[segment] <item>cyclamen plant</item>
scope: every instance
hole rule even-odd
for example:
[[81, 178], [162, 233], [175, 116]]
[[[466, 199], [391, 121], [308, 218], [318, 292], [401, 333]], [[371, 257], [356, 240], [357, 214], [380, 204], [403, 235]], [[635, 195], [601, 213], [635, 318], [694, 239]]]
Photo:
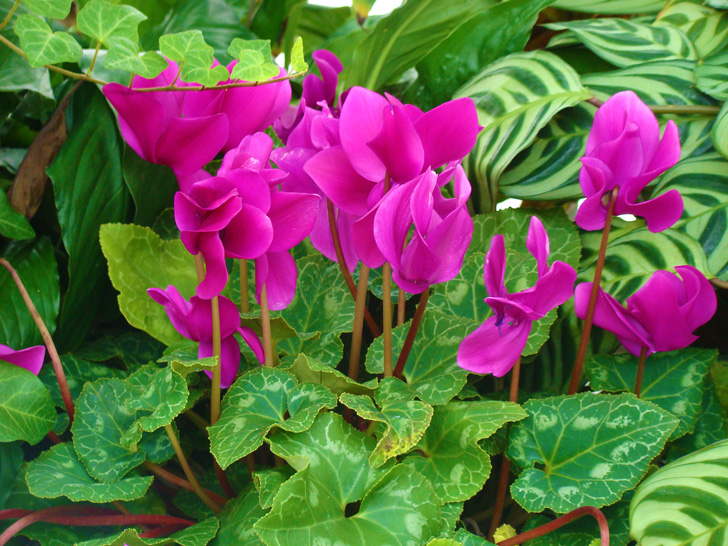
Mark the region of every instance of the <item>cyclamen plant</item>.
[[[442, 546], [541, 544], [683, 546], [727, 541], [728, 433], [724, 389], [728, 374], [711, 336], [727, 266], [714, 230], [727, 210], [717, 181], [725, 171], [723, 92], [710, 71], [725, 69], [718, 31], [725, 12], [685, 2], [557, 2], [541, 1], [408, 3], [372, 24], [366, 2], [355, 2], [353, 10], [269, 3], [180, 2], [143, 28], [144, 13], [124, 3], [17, 0], [0, 23], [0, 41], [31, 65], [7, 95], [12, 120], [35, 115], [35, 96], [64, 97], [25, 155], [8, 193], [0, 191], [0, 236], [31, 241], [0, 245], [0, 395], [0, 545], [38, 542], [43, 546], [237, 545], [296, 546], [304, 544]], [[32, 203], [44, 163], [53, 183], [53, 199]], [[573, 17], [569, 9], [598, 13], [658, 13], [656, 23], [644, 17]], [[177, 29], [205, 6], [205, 31]], [[495, 210], [504, 197], [524, 199], [519, 208]], [[106, 272], [119, 297], [113, 305], [103, 289]], [[17, 127], [0, 126], [2, 138], [17, 139]], [[715, 114], [712, 151], [705, 118]], [[292, 61], [289, 71], [272, 62], [280, 54]], [[0, 168], [7, 170], [13, 154], [1, 151]], [[243, 18], [218, 28], [217, 16]], [[302, 43], [298, 34], [329, 49]]]

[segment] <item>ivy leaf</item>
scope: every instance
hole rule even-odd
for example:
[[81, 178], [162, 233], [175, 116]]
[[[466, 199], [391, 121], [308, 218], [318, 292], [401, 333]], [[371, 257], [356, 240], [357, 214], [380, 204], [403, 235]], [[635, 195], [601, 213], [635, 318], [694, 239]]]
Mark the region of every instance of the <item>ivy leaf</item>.
[[[456, 359], [458, 348], [464, 337], [478, 325], [470, 320], [446, 315], [433, 311], [427, 311], [424, 316], [418, 333], [404, 369], [403, 375], [409, 385], [421, 400], [431, 405], [445, 404], [458, 393], [466, 383], [468, 372], [457, 366]], [[383, 341], [381, 335], [369, 347], [366, 357], [366, 370], [371, 373], [383, 373]], [[393, 329], [393, 352], [395, 361], [400, 351], [409, 327], [409, 322]]]
[[229, 501], [219, 516], [220, 520], [220, 530], [211, 546], [264, 546], [253, 528], [255, 523], [268, 513], [267, 509], [261, 508], [256, 490], [251, 486], [247, 486], [236, 498]]
[[[386, 398], [378, 400], [379, 410], [370, 397], [361, 395], [354, 395], [346, 393], [341, 396], [341, 403], [353, 410], [362, 418], [383, 423], [386, 427], [368, 461], [372, 467], [377, 468], [391, 458], [408, 452], [417, 444], [429, 425], [433, 412], [432, 406], [423, 402], [399, 398]], [[398, 378], [385, 378], [382, 382], [377, 393], [379, 395], [391, 388], [394, 383], [403, 384]]]
[[239, 79], [247, 81], [263, 81], [275, 77], [279, 74], [279, 69], [277, 65], [271, 62], [272, 55], [270, 41], [266, 40], [253, 40], [249, 41], [236, 38], [231, 42], [228, 52], [238, 61], [234, 67], [231, 74], [231, 79]]
[[104, 66], [111, 70], [124, 70], [141, 76], [145, 78], [151, 79], [157, 76], [168, 67], [168, 63], [162, 56], [155, 52], [146, 52], [141, 57], [138, 44], [126, 37], [122, 36], [115, 36], [108, 40], [109, 49], [104, 61]]
[[33, 239], [35, 236], [35, 231], [23, 215], [16, 211], [10, 204], [4, 191], [0, 190], [0, 235], [11, 239], [20, 240]]
[[558, 513], [564, 513], [585, 505], [600, 507], [614, 503], [627, 491], [635, 486], [645, 474], [652, 459], [657, 456], [678, 424], [678, 419], [649, 402], [638, 399], [630, 393], [616, 396], [592, 393], [583, 393], [578, 395], [528, 400], [524, 406], [530, 417], [511, 428], [507, 455], [510, 460], [524, 469], [511, 487], [512, 497], [529, 512], [542, 512], [546, 507]]
[[214, 57], [214, 49], [206, 43], [201, 30], [189, 30], [173, 34], [167, 34], [160, 37], [159, 43], [162, 54], [168, 58], [183, 64], [180, 76], [183, 81], [191, 83], [198, 83], [208, 87], [216, 86], [219, 82], [228, 80], [230, 76], [224, 66], [220, 65], [213, 67]]
[[[197, 278], [194, 266], [194, 257], [187, 252], [180, 240], [164, 241], [149, 228], [134, 225], [106, 224], [101, 227], [100, 235], [101, 247], [109, 265], [109, 274], [113, 285], [120, 293], [118, 297], [120, 309], [129, 324], [144, 331], [169, 346], [184, 340], [171, 323], [163, 307], [152, 300], [146, 292], [149, 287], [165, 288], [170, 285], [174, 285], [184, 297], [189, 297], [196, 292]], [[140, 263], [146, 264], [144, 268], [135, 267]]]
[[38, 15], [54, 19], [65, 19], [69, 14], [73, 0], [22, 0], [22, 2], [28, 9], [30, 11]]
[[126, 501], [142, 497], [150, 486], [153, 480], [153, 476], [143, 477], [128, 477], [114, 483], [102, 483], [95, 480], [91, 477], [77, 457], [70, 443], [62, 443], [45, 452], [37, 459], [29, 464], [26, 479], [30, 493], [38, 497], [47, 498], [66, 497], [75, 502], [87, 501], [97, 503], [103, 503], [121, 500]]
[[292, 70], [296, 73], [304, 72], [308, 70], [308, 64], [304, 61], [303, 44], [302, 38], [299, 35], [295, 40], [295, 41], [292, 47], [291, 54], [291, 66]]
[[[425, 478], [401, 465], [393, 469], [389, 462], [377, 469], [370, 468], [367, 461], [374, 448], [375, 440], [348, 426], [338, 414], [328, 413], [319, 416], [308, 431], [298, 434], [283, 432], [271, 438], [271, 451], [287, 460], [298, 472], [281, 487], [274, 501], [272, 511], [256, 523], [254, 529], [267, 546], [282, 546], [292, 544], [332, 543], [342, 537], [366, 537], [366, 541], [373, 544], [422, 544], [437, 532], [441, 524], [439, 506], [433, 499], [433, 490]], [[362, 500], [357, 515], [346, 516], [347, 506]]]
[[254, 370], [241, 377], [231, 386], [223, 400], [221, 416], [217, 423], [208, 428], [211, 446], [211, 451], [222, 468], [226, 469], [229, 465], [252, 452], [262, 444], [267, 433], [273, 426], [293, 432], [303, 432], [311, 426], [317, 413], [324, 408], [333, 409], [336, 405], [336, 397], [322, 385], [310, 383], [298, 384], [294, 375], [276, 368], [262, 367]]
[[77, 24], [80, 31], [97, 41], [110, 46], [109, 40], [113, 38], [125, 38], [134, 44], [138, 43], [139, 39], [138, 28], [139, 24], [147, 18], [144, 14], [132, 6], [123, 4], [113, 4], [104, 0], [89, 0], [77, 14]]
[[76, 62], [81, 58], [82, 49], [79, 43], [67, 32], [52, 32], [51, 28], [41, 19], [33, 15], [24, 14], [19, 16], [14, 26], [14, 30], [20, 40], [20, 47], [28, 57], [28, 61], [31, 67], [36, 68], [49, 64], [59, 64], [65, 62]]
[[416, 447], [423, 455], [413, 455], [404, 460], [406, 464], [424, 476], [432, 483], [438, 498], [443, 502], [465, 501], [481, 490], [491, 471], [490, 455], [478, 446], [478, 441], [490, 436], [506, 423], [524, 419], [528, 414], [515, 403], [495, 401], [483, 401], [481, 402], [451, 402], [443, 406], [436, 406], [433, 419], [427, 431]]
[[41, 441], [57, 422], [56, 410], [49, 392], [40, 380], [30, 371], [0, 359], [0, 442], [12, 442], [18, 440], [24, 440], [33, 445]]
[[338, 370], [304, 354], [300, 354], [291, 365], [284, 369], [294, 374], [300, 382], [320, 383], [337, 396], [343, 393], [372, 395], [377, 386], [377, 380], [374, 379], [364, 384], [359, 383], [353, 380]]
[[[651, 402], [677, 417], [680, 422], [669, 440], [674, 440], [693, 431], [700, 411], [705, 388], [704, 383], [711, 366], [717, 360], [717, 350], [689, 348], [676, 351], [655, 353], [649, 356], [645, 365], [640, 399]], [[634, 388], [637, 371], [638, 358], [628, 354], [620, 355], [595, 355], [587, 362], [585, 370], [590, 380], [591, 389], [610, 392], [631, 392]]]

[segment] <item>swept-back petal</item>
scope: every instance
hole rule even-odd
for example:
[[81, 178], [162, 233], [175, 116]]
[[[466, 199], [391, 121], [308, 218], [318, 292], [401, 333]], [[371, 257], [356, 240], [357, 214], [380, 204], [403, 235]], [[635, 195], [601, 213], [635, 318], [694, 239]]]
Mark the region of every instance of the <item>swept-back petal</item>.
[[205, 261], [205, 276], [202, 282], [197, 286], [197, 294], [200, 298], [208, 300], [220, 294], [226, 285], [228, 278], [228, 273], [225, 261], [225, 250], [219, 234], [220, 233], [204, 233], [199, 236], [197, 240], [197, 245]]
[[264, 282], [265, 283], [270, 311], [285, 309], [290, 303], [295, 295], [297, 272], [295, 261], [288, 251], [281, 252], [269, 252], [255, 260], [256, 296], [256, 300], [260, 303], [260, 294]]
[[526, 244], [527, 249], [534, 257], [537, 261], [539, 279], [547, 273], [549, 268], [547, 260], [550, 253], [550, 244], [548, 235], [540, 219], [535, 216], [531, 216]]
[[175, 286], [171, 285], [164, 290], [157, 288], [151, 288], [147, 290], [148, 295], [156, 302], [164, 306], [167, 314], [172, 324], [181, 335], [188, 339], [199, 341], [195, 331], [190, 327], [189, 318], [189, 314], [191, 310], [191, 305], [179, 292]]
[[355, 171], [368, 180], [376, 182], [384, 179], [386, 169], [383, 163], [368, 145], [380, 132], [384, 108], [390, 105], [384, 97], [373, 91], [360, 87], [354, 87], [349, 90], [341, 110], [340, 123], [340, 137], [343, 148]]
[[240, 213], [235, 216], [221, 235], [227, 256], [239, 259], [256, 259], [269, 249], [274, 237], [274, 229], [270, 219], [266, 214], [256, 207], [248, 204], [243, 204]]
[[490, 248], [486, 254], [483, 275], [485, 285], [488, 296], [493, 297], [502, 297], [507, 296], [507, 291], [504, 282], [506, 263], [505, 245], [503, 235], [498, 234], [492, 237]]
[[170, 166], [175, 172], [184, 175], [191, 174], [197, 171], [212, 160], [221, 150], [227, 139], [229, 129], [228, 120], [225, 115], [220, 114], [203, 118], [174, 118], [170, 120], [167, 130], [160, 137], [156, 145], [156, 162]]
[[383, 110], [380, 132], [368, 143], [369, 148], [375, 153], [393, 180], [400, 182], [409, 181], [421, 172], [424, 160], [424, 152], [420, 138], [416, 131], [412, 122], [405, 112], [399, 107], [387, 105]]
[[531, 321], [525, 320], [512, 324], [503, 324], [500, 329], [496, 326], [496, 320], [494, 316], [489, 318], [473, 332], [465, 337], [458, 350], [457, 361], [458, 366], [469, 371], [480, 374], [490, 373], [497, 377], [502, 377], [513, 367], [525, 348], [532, 325]]
[[693, 330], [709, 321], [715, 313], [717, 308], [717, 299], [714, 288], [710, 282], [699, 270], [692, 266], [686, 265], [674, 267], [683, 280], [686, 295], [685, 299], [678, 298], [678, 303], [680, 307], [681, 313], [685, 318], [688, 328]]
[[680, 193], [677, 189], [672, 189], [650, 200], [639, 202], [624, 203], [620, 208], [614, 210], [619, 214], [632, 214], [636, 216], [644, 218], [650, 231], [654, 233], [660, 232], [669, 228], [679, 220], [683, 213], [684, 205], [682, 197]]
[[451, 161], [458, 161], [465, 157], [475, 145], [480, 128], [478, 121], [477, 110], [471, 98], [462, 98], [449, 101], [417, 117], [415, 124], [415, 128], [420, 137], [424, 151], [424, 159], [425, 167], [437, 168]]
[[46, 350], [45, 346], [35, 346], [19, 350], [14, 350], [8, 346], [0, 344], [0, 359], [25, 369], [37, 376], [41, 370], [45, 357]]
[[[235, 380], [239, 369], [241, 354], [238, 342], [234, 336], [230, 335], [221, 339], [221, 388], [229, 388]], [[198, 358], [204, 358], [213, 356], [213, 346], [212, 341], [201, 341], [198, 350]], [[212, 372], [206, 370], [205, 374], [212, 380]]]
[[574, 284], [577, 276], [573, 267], [561, 261], [556, 261], [545, 275], [539, 279], [534, 287], [509, 296], [510, 300], [533, 310], [541, 318], [551, 310], [568, 301], [574, 292]]

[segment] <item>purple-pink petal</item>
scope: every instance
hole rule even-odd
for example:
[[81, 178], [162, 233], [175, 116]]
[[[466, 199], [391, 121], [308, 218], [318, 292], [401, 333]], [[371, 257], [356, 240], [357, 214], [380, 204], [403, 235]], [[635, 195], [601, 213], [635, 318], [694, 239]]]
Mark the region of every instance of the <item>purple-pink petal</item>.
[[285, 309], [293, 299], [295, 292], [297, 276], [297, 270], [295, 261], [288, 251], [269, 252], [255, 260], [256, 301], [260, 304], [260, 294], [264, 283], [268, 299], [269, 310], [278, 310]]
[[241, 259], [254, 259], [259, 257], [267, 251], [274, 237], [274, 231], [272, 223], [269, 217], [257, 207], [246, 203], [242, 205], [240, 213], [232, 218], [227, 228], [222, 234], [222, 238], [226, 256]]
[[385, 107], [389, 107], [388, 101], [376, 92], [360, 87], [354, 87], [349, 90], [341, 110], [340, 123], [340, 137], [343, 148], [355, 171], [368, 180], [376, 182], [384, 179], [386, 169], [383, 163], [368, 145], [379, 133], [382, 125], [382, 115]]
[[493, 297], [502, 297], [507, 295], [507, 291], [504, 283], [506, 263], [505, 243], [503, 235], [497, 234], [492, 237], [490, 247], [485, 257], [483, 276], [484, 282], [488, 296]]
[[510, 371], [524, 350], [533, 323], [528, 320], [519, 321], [514, 324], [503, 323], [500, 328], [496, 324], [496, 317], [492, 316], [474, 331], [465, 337], [458, 350], [457, 361], [458, 366], [469, 371], [480, 374], [490, 373], [497, 377], [501, 377]]
[[45, 358], [46, 350], [45, 346], [35, 346], [24, 349], [14, 350], [8, 346], [0, 344], [0, 360], [16, 365], [25, 369], [37, 376], [41, 369]]
[[228, 277], [228, 273], [225, 261], [225, 249], [218, 233], [204, 233], [199, 235], [196, 242], [197, 246], [205, 261], [205, 276], [202, 282], [197, 286], [197, 295], [201, 298], [208, 300], [213, 298], [221, 293], [227, 283]]
[[160, 137], [156, 145], [155, 162], [170, 166], [174, 171], [183, 175], [192, 174], [211, 161], [221, 149], [227, 139], [229, 127], [227, 117], [219, 114], [204, 118], [174, 118], [170, 120], [166, 130]]
[[540, 219], [535, 216], [531, 216], [526, 244], [528, 251], [533, 255], [537, 262], [537, 269], [539, 278], [544, 276], [547, 272], [549, 268], [547, 260], [550, 253], [550, 242], [546, 231]]
[[422, 170], [424, 159], [424, 151], [419, 137], [412, 122], [405, 112], [399, 107], [386, 105], [383, 110], [380, 131], [368, 144], [369, 148], [373, 151], [384, 166], [387, 172], [394, 181], [402, 182], [410, 180], [418, 175]]
[[277, 252], [291, 249], [309, 235], [315, 223], [321, 199], [319, 195], [304, 193], [299, 193], [276, 191], [271, 194], [271, 206], [268, 213], [274, 233], [268, 252]]

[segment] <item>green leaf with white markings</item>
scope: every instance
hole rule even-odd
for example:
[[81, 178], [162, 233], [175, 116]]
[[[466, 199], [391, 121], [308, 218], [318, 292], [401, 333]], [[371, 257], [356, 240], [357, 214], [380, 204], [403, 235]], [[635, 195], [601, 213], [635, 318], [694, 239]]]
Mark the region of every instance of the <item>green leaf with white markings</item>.
[[211, 546], [264, 546], [253, 528], [255, 523], [267, 514], [268, 510], [260, 507], [256, 490], [249, 486], [235, 498], [229, 501], [219, 516], [220, 524], [220, 529]]
[[660, 13], [655, 26], [671, 26], [679, 29], [684, 32], [694, 45], [698, 58], [702, 59], [714, 53], [724, 50], [728, 43], [728, 14], [691, 2], [677, 2], [667, 6]]
[[471, 169], [477, 182], [476, 198], [482, 212], [487, 212], [494, 208], [498, 184], [503, 171], [518, 153], [532, 143], [538, 133], [558, 111], [590, 98], [590, 94], [582, 85], [576, 72], [555, 55], [542, 51], [511, 54], [489, 65], [456, 93], [456, 98], [471, 97], [477, 106], [479, 121], [483, 129], [471, 154], [472, 162]]
[[211, 451], [220, 465], [224, 469], [234, 462], [247, 455], [262, 445], [269, 430], [274, 427], [294, 432], [301, 432], [310, 427], [317, 413], [324, 408], [331, 409], [336, 406], [336, 397], [322, 385], [311, 383], [298, 384], [294, 375], [276, 368], [263, 367], [254, 370], [241, 377], [233, 384], [224, 397], [220, 419], [208, 429], [210, 437]]
[[138, 25], [147, 18], [144, 14], [132, 6], [123, 4], [114, 4], [104, 0], [89, 0], [77, 14], [77, 24], [80, 31], [97, 41], [105, 45], [111, 45], [109, 40], [113, 38], [125, 38], [134, 44], [139, 42]]
[[649, 62], [679, 59], [696, 60], [697, 56], [694, 46], [685, 34], [677, 28], [669, 26], [656, 26], [618, 18], [604, 18], [546, 24], [550, 30], [569, 30], [575, 33], [581, 42], [595, 54], [618, 67], [626, 67]]
[[229, 80], [229, 74], [224, 66], [220, 65], [213, 67], [214, 51], [212, 47], [205, 42], [205, 38], [200, 30], [190, 30], [172, 34], [166, 34], [160, 37], [159, 43], [162, 54], [172, 60], [183, 63], [180, 76], [183, 81], [191, 83], [198, 83], [204, 86], [214, 86], [220, 82]]
[[[674, 440], [693, 431], [700, 411], [705, 387], [705, 379], [712, 364], [717, 360], [717, 351], [704, 349], [687, 348], [676, 351], [655, 353], [649, 356], [645, 365], [640, 399], [653, 403], [678, 418], [679, 423], [669, 440]], [[628, 354], [624, 355], [595, 355], [585, 364], [585, 371], [590, 380], [590, 387], [595, 390], [611, 392], [631, 392], [634, 388], [637, 371], [638, 358]]]
[[722, 440], [728, 439], [728, 423], [718, 400], [712, 380], [708, 379], [706, 382], [705, 391], [700, 412], [697, 418], [693, 432], [684, 436], [676, 441], [671, 443], [667, 458], [668, 462], [708, 446]]
[[[464, 337], [479, 325], [474, 321], [464, 318], [450, 316], [431, 310], [426, 312], [404, 369], [403, 376], [408, 384], [422, 401], [434, 405], [446, 403], [458, 393], [466, 383], [468, 372], [457, 366], [456, 359], [458, 348]], [[369, 346], [366, 356], [366, 369], [371, 373], [383, 373], [383, 341], [381, 335]], [[409, 322], [393, 329], [393, 352], [395, 360], [400, 352], [409, 327]]]
[[28, 9], [30, 11], [38, 15], [55, 19], [65, 19], [69, 14], [73, 0], [22, 0], [22, 2]]
[[385, 378], [381, 383], [377, 392], [377, 407], [369, 396], [345, 394], [341, 395], [341, 403], [353, 410], [363, 419], [383, 423], [384, 430], [378, 433], [379, 439], [377, 445], [371, 455], [369, 461], [373, 468], [377, 468], [393, 457], [407, 453], [417, 444], [429, 425], [433, 414], [433, 407], [423, 402], [412, 400], [413, 394], [406, 396], [388, 395], [389, 391], [396, 389], [404, 385], [398, 378]]
[[[439, 504], [433, 499], [433, 490], [425, 478], [402, 465], [393, 468], [388, 462], [376, 470], [369, 466], [368, 459], [375, 446], [375, 440], [348, 426], [338, 414], [328, 413], [319, 416], [309, 430], [301, 434], [281, 433], [271, 438], [271, 448], [274, 453], [283, 458], [299, 472], [281, 486], [270, 513], [256, 523], [254, 529], [268, 546], [285, 546], [291, 544], [337, 543], [342, 546], [357, 545], [364, 543], [405, 545], [424, 543], [438, 531], [441, 524]], [[346, 506], [361, 500], [361, 505], [356, 515], [346, 517]]]
[[712, 141], [715, 148], [724, 158], [728, 158], [728, 107], [725, 102], [716, 119], [712, 134]]
[[16, 211], [10, 204], [4, 191], [0, 190], [0, 235], [11, 239], [20, 240], [31, 239], [35, 237], [35, 231], [23, 215]]
[[169, 546], [173, 545], [186, 546], [206, 546], [215, 536], [220, 526], [217, 518], [211, 517], [174, 533], [166, 538], [140, 538], [139, 531], [132, 528], [105, 538], [79, 542], [74, 546]]
[[[113, 285], [120, 293], [118, 297], [121, 312], [130, 324], [144, 331], [168, 345], [174, 345], [184, 339], [171, 324], [163, 306], [156, 303], [147, 295], [147, 289], [152, 287], [165, 288], [170, 285], [174, 285], [184, 297], [189, 297], [195, 294], [197, 283], [193, 256], [187, 252], [180, 240], [164, 241], [149, 228], [134, 225], [106, 224], [101, 227], [100, 235], [101, 247], [109, 265], [109, 274]], [[138, 263], [145, 263], [144, 269], [134, 266]]]
[[524, 406], [530, 417], [511, 428], [507, 456], [514, 463], [524, 469], [511, 487], [511, 496], [529, 512], [540, 512], [547, 508], [559, 513], [564, 513], [585, 505], [600, 507], [614, 503], [627, 491], [633, 488], [645, 474], [652, 459], [658, 455], [678, 424], [678, 419], [649, 402], [638, 399], [632, 394], [613, 395], [584, 393], [570, 396], [528, 400]]
[[417, 446], [422, 455], [414, 454], [406, 459], [405, 464], [415, 469], [431, 482], [439, 499], [443, 502], [465, 501], [481, 490], [491, 471], [490, 455], [478, 445], [478, 441], [490, 436], [506, 423], [522, 420], [528, 415], [521, 407], [511, 402], [489, 401], [480, 402], [451, 402], [443, 406], [435, 406], [435, 413], [429, 428]]
[[289, 465], [270, 468], [254, 472], [253, 477], [255, 486], [258, 492], [260, 506], [265, 509], [270, 508], [282, 484], [286, 482], [295, 472]]
[[56, 411], [50, 393], [39, 379], [31, 372], [23, 368], [0, 359], [0, 442], [12, 442], [18, 440], [24, 440], [33, 445], [41, 441], [52, 428], [56, 422]]
[[377, 387], [377, 380], [375, 379], [364, 384], [359, 383], [355, 381], [336, 369], [304, 354], [300, 354], [292, 364], [284, 369], [295, 375], [300, 382], [319, 383], [336, 395], [340, 395], [345, 392], [356, 395], [371, 395]]
[[41, 19], [33, 15], [23, 14], [18, 17], [15, 23], [14, 30], [20, 41], [20, 47], [27, 56], [30, 67], [37, 68], [49, 64], [59, 64], [65, 62], [76, 62], [81, 58], [82, 52], [81, 45], [67, 32], [53, 32], [49, 26]]
[[695, 69], [698, 89], [716, 99], [724, 101], [728, 99], [728, 52], [714, 54], [704, 59]]
[[661, 10], [664, 6], [665, 2], [662, 0], [557, 0], [553, 5], [561, 9], [582, 12], [604, 14], [628, 14], [655, 13]]
[[143, 496], [152, 483], [153, 477], [128, 477], [114, 483], [102, 483], [91, 477], [82, 463], [77, 457], [70, 443], [62, 443], [45, 452], [37, 459], [29, 464], [26, 479], [30, 491], [33, 495], [44, 498], [66, 497], [75, 502], [87, 501], [97, 503], [103, 503], [121, 500], [127, 501], [139, 498]]
[[[102, 365], [79, 358], [72, 354], [65, 354], [60, 357], [61, 362], [71, 395], [74, 400], [79, 396], [86, 382], [109, 378], [123, 379], [127, 374], [120, 370]], [[39, 373], [39, 377], [51, 393], [53, 400], [57, 407], [64, 408], [62, 397], [56, 376], [52, 366], [44, 366]]]
[[151, 432], [172, 423], [174, 419], [186, 409], [189, 393], [185, 379], [170, 366], [160, 369], [150, 366], [150, 374], [143, 374], [145, 367], [129, 377], [127, 381], [136, 388], [137, 393], [125, 402], [128, 410], [134, 413], [141, 413], [135, 424], [144, 431]]

